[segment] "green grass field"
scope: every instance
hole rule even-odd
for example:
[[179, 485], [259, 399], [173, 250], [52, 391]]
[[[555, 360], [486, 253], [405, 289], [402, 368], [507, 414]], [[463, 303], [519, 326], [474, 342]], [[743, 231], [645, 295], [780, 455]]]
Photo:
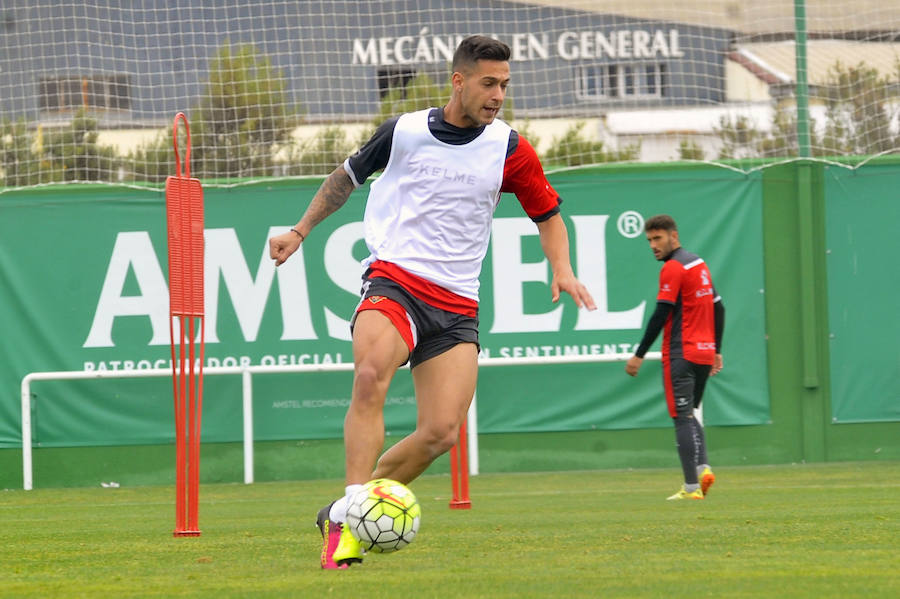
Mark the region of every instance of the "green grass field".
[[900, 462], [718, 468], [716, 484], [705, 501], [665, 502], [680, 482], [677, 470], [632, 470], [482, 475], [471, 479], [473, 510], [448, 510], [450, 483], [448, 476], [425, 476], [412, 485], [423, 507], [422, 525], [415, 543], [397, 553], [367, 556], [365, 563], [345, 571], [321, 571], [318, 564], [319, 537], [313, 523], [316, 511], [342, 487], [340, 480], [201, 486], [201, 538], [172, 538], [174, 487], [104, 488], [0, 492], [0, 597], [344, 597], [348, 598], [647, 597], [900, 597]]

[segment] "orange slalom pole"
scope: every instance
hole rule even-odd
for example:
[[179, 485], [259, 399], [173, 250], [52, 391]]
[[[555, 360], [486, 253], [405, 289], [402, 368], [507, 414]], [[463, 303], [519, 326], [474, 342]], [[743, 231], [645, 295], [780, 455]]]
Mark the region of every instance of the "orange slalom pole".
[[[186, 504], [185, 485], [185, 473], [184, 466], [186, 458], [185, 447], [185, 429], [184, 380], [183, 376], [184, 368], [184, 340], [182, 336], [178, 345], [179, 349], [176, 360], [174, 341], [172, 345], [173, 390], [174, 396], [176, 461], [176, 532], [185, 529], [185, 508]], [[179, 328], [183, 332], [183, 318], [179, 318]], [[170, 317], [170, 330], [172, 327], [172, 321]]]
[[[194, 318], [191, 319], [191, 367], [192, 384], [190, 400], [191, 420], [189, 427], [190, 438], [188, 464], [188, 529], [200, 534], [198, 522], [200, 442], [202, 409], [202, 377], [204, 346], [203, 340], [204, 322], [203, 316], [198, 318], [201, 328], [201, 342], [199, 356], [199, 360], [195, 362], [194, 347]], [[198, 366], [197, 372], [193, 373], [193, 367], [196, 362]]]
[[471, 501], [469, 497], [469, 484], [466, 419], [461, 423], [459, 439], [457, 443], [451, 450], [451, 473], [453, 496], [449, 506], [452, 509], [471, 509]]
[[[175, 414], [176, 468], [176, 524], [173, 536], [198, 536], [199, 463], [202, 407], [202, 382], [205, 326], [203, 282], [204, 260], [204, 242], [203, 195], [200, 180], [190, 177], [190, 132], [187, 120], [183, 113], [177, 113], [173, 126], [173, 140], [176, 168], [176, 174], [166, 179], [166, 213], [169, 253], [170, 327]], [[183, 120], [186, 135], [184, 173], [178, 150], [178, 120]], [[176, 359], [176, 342], [173, 322], [176, 317], [179, 325], [178, 354]], [[200, 322], [200, 346], [198, 359], [196, 326]]]
[[188, 479], [187, 492], [187, 529], [186, 534], [199, 533], [198, 524], [199, 474], [199, 434], [197, 400], [196, 396], [197, 384], [195, 369], [195, 318], [189, 317], [189, 362], [188, 428], [187, 432], [188, 446], [187, 475]]

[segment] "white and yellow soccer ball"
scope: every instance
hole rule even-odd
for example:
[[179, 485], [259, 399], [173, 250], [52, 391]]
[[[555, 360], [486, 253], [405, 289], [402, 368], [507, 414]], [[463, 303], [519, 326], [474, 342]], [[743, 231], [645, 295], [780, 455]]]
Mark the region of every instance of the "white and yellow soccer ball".
[[421, 509], [413, 492], [402, 483], [388, 479], [375, 479], [365, 484], [361, 490], [351, 496], [348, 506], [346, 524], [365, 550], [384, 553], [396, 551], [408, 545], [416, 536], [420, 523]]

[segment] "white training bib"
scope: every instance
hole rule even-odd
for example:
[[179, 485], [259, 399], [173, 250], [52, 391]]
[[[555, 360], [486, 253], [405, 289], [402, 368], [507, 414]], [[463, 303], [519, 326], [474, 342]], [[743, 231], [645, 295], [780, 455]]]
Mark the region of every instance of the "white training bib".
[[382, 175], [371, 185], [365, 212], [364, 227], [366, 243], [371, 254], [364, 264], [379, 260], [391, 262], [412, 273], [460, 295], [477, 301], [481, 266], [489, 243], [493, 214], [499, 199], [511, 127], [496, 118], [475, 140], [459, 146], [445, 143], [435, 138], [427, 126], [430, 109], [402, 115], [398, 120], [393, 133], [390, 157]]

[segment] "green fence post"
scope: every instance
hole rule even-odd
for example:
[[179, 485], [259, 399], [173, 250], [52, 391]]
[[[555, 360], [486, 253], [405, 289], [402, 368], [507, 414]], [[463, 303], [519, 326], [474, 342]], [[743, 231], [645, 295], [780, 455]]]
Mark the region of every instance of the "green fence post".
[[814, 202], [812, 186], [812, 166], [808, 163], [797, 164], [798, 237], [800, 256], [800, 281], [803, 372], [803, 386], [810, 389], [819, 387], [817, 331], [819, 322], [817, 307], [815, 255], [816, 241], [816, 221], [814, 217]]
[[802, 379], [805, 390], [801, 400], [802, 409], [803, 451], [805, 459], [811, 461], [825, 460], [826, 392], [820, 385], [820, 363], [819, 336], [822, 324], [818, 307], [816, 253], [820, 246], [818, 232], [824, 233], [815, 210], [816, 200], [813, 187], [813, 166], [808, 160], [812, 155], [811, 150], [808, 88], [806, 9], [805, 0], [794, 0], [795, 24], [796, 96], [798, 150], [801, 161], [797, 164], [796, 175], [799, 252], [802, 362]]
[[794, 4], [795, 18], [795, 34], [796, 88], [797, 127], [799, 153], [800, 158], [807, 158], [811, 157], [810, 144], [810, 135], [808, 101], [807, 47], [806, 15], [805, 6], [805, 0], [795, 0]]
[[[813, 201], [811, 167], [808, 163], [800, 163], [797, 170], [797, 192], [800, 252], [800, 279], [802, 308], [803, 376], [804, 387], [815, 388], [819, 386], [817, 345], [815, 336], [818, 322], [815, 298], [815, 281]], [[810, 139], [808, 101], [807, 60], [807, 47], [805, 0], [795, 0], [795, 29], [797, 129], [799, 152], [799, 157], [803, 159], [810, 157]]]

